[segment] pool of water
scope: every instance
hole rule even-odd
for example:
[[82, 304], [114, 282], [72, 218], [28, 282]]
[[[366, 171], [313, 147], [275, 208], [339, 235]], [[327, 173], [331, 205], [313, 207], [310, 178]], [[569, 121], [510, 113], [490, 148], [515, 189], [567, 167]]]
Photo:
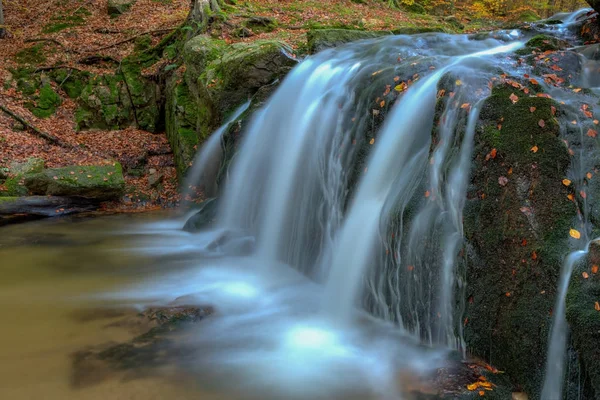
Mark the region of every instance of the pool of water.
[[[3, 321], [0, 331], [0, 397], [10, 399], [164, 399], [258, 399], [411, 398], [405, 394], [419, 386], [418, 378], [427, 375], [442, 363], [444, 352], [422, 347], [416, 340], [395, 327], [358, 312], [353, 325], [337, 325], [322, 316], [322, 287], [285, 265], [261, 266], [260, 260], [245, 253], [246, 238], [236, 234], [219, 232], [189, 233], [182, 231], [183, 219], [162, 214], [81, 217], [34, 222], [0, 228], [0, 258], [1, 262], [0, 299]], [[157, 326], [157, 322], [148, 317], [148, 308], [167, 308], [176, 306], [214, 308], [214, 314], [179, 331], [158, 346], [149, 346], [150, 358], [139, 357], [125, 366], [99, 357], [77, 363], [78, 355], [100, 353], [117, 345], [134, 343], [135, 350], [148, 348], [131, 341]], [[238, 256], [231, 246], [238, 248]]]

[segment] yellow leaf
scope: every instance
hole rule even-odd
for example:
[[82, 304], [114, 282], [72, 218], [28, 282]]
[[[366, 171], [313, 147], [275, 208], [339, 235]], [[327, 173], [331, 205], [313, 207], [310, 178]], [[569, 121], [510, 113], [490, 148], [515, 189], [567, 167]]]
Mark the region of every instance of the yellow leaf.
[[376, 139], [372, 138], [369, 143], [371, 145], [373, 145], [375, 141], [375, 140]]
[[398, 92], [402, 92], [406, 90], [407, 90], [408, 87], [406, 83], [404, 82], [403, 82], [393, 88]]
[[456, 80], [455, 84], [457, 85], [455, 86], [461, 86], [463, 84], [461, 80]]
[[593, 175], [592, 174], [591, 172], [588, 172], [586, 175], [587, 178], [590, 179], [591, 179]]
[[574, 201], [574, 195], [572, 194], [568, 194], [567, 196], [569, 200]]
[[571, 182], [570, 180], [565, 178], [565, 179], [562, 180], [563, 185], [568, 186], [570, 186]]
[[472, 391], [476, 390], [479, 386], [479, 384], [477, 381], [476, 383], [470, 384], [467, 385], [467, 389], [471, 391]]
[[600, 311], [600, 304], [597, 300], [595, 303], [595, 309], [596, 311]]
[[584, 272], [583, 271], [582, 276], [584, 279], [588, 279], [589, 278], [589, 274], [586, 272]]
[[537, 153], [538, 149], [539, 150], [538, 146], [533, 146], [531, 149], [531, 150], [533, 153]]
[[581, 235], [580, 232], [574, 229], [570, 229], [569, 233], [571, 237], [575, 238], [576, 239], [580, 239]]

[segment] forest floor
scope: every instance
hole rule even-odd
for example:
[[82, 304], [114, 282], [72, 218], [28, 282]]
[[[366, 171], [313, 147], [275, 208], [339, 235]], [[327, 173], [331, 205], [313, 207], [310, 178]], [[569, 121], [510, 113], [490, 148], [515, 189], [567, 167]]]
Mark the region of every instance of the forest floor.
[[[59, 65], [95, 73], [114, 73], [114, 66], [107, 64], [84, 65], [80, 61], [87, 56], [109, 56], [119, 61], [134, 51], [134, 41], [128, 39], [150, 32], [153, 45], [185, 20], [189, 7], [189, 0], [138, 0], [130, 10], [113, 19], [107, 14], [107, 0], [4, 0], [4, 11], [9, 37], [0, 41], [0, 104], [41, 130], [58, 138], [65, 146], [56, 146], [27, 130], [18, 129], [15, 119], [0, 111], [0, 168], [31, 157], [44, 158], [47, 167], [100, 164], [118, 161], [123, 164], [148, 154], [146, 172], [140, 176], [125, 175], [128, 194], [125, 201], [111, 206], [115, 209], [145, 209], [176, 204], [179, 200], [177, 176], [165, 134], [146, 132], [132, 127], [124, 130], [102, 131], [76, 131], [74, 114], [77, 106], [56, 83], [50, 83], [63, 100], [56, 112], [48, 118], [36, 118], [26, 106], [29, 100], [16, 87], [10, 71], [19, 67], [24, 49], [34, 49], [38, 58], [38, 70]], [[248, 38], [236, 38], [226, 27], [220, 37], [228, 42], [276, 38], [288, 42], [295, 50], [306, 46], [306, 33], [310, 28], [323, 27], [354, 28], [372, 30], [392, 30], [401, 27], [439, 25], [445, 23], [443, 18], [420, 14], [410, 14], [390, 7], [380, 0], [365, 0], [363, 5], [349, 0], [282, 0], [275, 2], [268, 0], [238, 1], [236, 8], [227, 12], [231, 26], [250, 15], [273, 17], [277, 22], [277, 28], [271, 32], [258, 33]], [[159, 194], [148, 184], [148, 169], [158, 170], [165, 177]], [[465, 32], [481, 29], [482, 25], [465, 19]]]

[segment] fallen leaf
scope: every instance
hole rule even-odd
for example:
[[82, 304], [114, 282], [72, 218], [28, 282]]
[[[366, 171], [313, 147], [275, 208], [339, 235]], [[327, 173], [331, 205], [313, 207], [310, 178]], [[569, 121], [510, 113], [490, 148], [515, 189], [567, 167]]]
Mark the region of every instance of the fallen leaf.
[[570, 229], [569, 233], [571, 237], [575, 238], [576, 239], [580, 239], [581, 235], [580, 232], [574, 229]]
[[556, 107], [552, 106], [551, 107], [551, 111], [553, 116], [556, 116], [556, 111], [557, 111]]
[[461, 105], [461, 109], [470, 109], [470, 103], [465, 103]]
[[580, 196], [584, 199], [586, 199], [587, 196], [585, 191], [581, 190], [580, 192]]
[[504, 177], [505, 176], [500, 176], [498, 179], [498, 183], [502, 186], [506, 186], [506, 185], [508, 182], [508, 178]]
[[586, 175], [587, 178], [590, 179], [591, 179], [593, 175], [592, 174], [591, 172], [588, 172]]
[[541, 118], [538, 122], [538, 125], [542, 128], [546, 127], [545, 126], [545, 121], [542, 119]]
[[586, 272], [584, 272], [583, 271], [582, 276], [584, 279], [588, 279], [589, 278], [589, 274]]
[[532, 113], [536, 111], [536, 107], [530, 107], [530, 112]]
[[386, 102], [384, 101], [386, 100], [382, 100], [380, 103], [380, 107], [384, 108], [382, 107], [384, 107]]
[[457, 85], [455, 86], [461, 86], [463, 84], [461, 80], [456, 80], [455, 84]]
[[409, 271], [413, 271], [415, 267], [413, 265], [409, 265], [408, 267], [407, 265], [407, 270]]
[[572, 90], [574, 91], [572, 92], [578, 93], [582, 91], [582, 89], [581, 88], [577, 88]]
[[519, 98], [520, 97], [516, 96], [513, 92], [509, 97], [512, 103], [514, 104], [518, 102]]
[[511, 292], [506, 292], [505, 295], [507, 297], [511, 297]]
[[600, 311], [600, 304], [597, 300], [595, 303], [594, 309], [595, 308], [596, 311]]
[[568, 186], [570, 186], [571, 182], [570, 180], [565, 178], [565, 179], [562, 180], [563, 185]]
[[537, 255], [536, 251], [533, 251], [531, 257], [534, 261], [535, 260], [537, 259]]
[[598, 133], [597, 132], [596, 130], [590, 129], [589, 129], [587, 133], [587, 136], [594, 138], [596, 137]]
[[531, 149], [531, 150], [533, 153], [537, 153], [539, 149], [538, 146], [533, 146]]
[[574, 195], [572, 194], [568, 194], [567, 196], [569, 200], [574, 201]]
[[597, 265], [593, 265], [591, 269], [591, 270], [593, 274], [597, 274], [599, 269], [599, 266]]
[[394, 90], [396, 90], [398, 92], [402, 92], [406, 90], [407, 90], [408, 86], [405, 82], [403, 82], [395, 86]]
[[485, 395], [485, 391], [481, 390], [477, 393], [479, 393], [479, 396], [484, 396]]
[[497, 149], [495, 148], [494, 148], [490, 151], [490, 155], [492, 159], [496, 158], [497, 153]]
[[375, 140], [373, 137], [369, 142], [370, 145], [373, 145], [375, 141]]
[[425, 196], [426, 198], [430, 197], [430, 192], [428, 191], [425, 192]]

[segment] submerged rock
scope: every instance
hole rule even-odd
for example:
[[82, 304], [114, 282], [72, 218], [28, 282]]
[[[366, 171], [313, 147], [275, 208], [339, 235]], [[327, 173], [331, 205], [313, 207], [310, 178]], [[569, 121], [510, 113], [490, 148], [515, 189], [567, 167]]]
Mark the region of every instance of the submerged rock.
[[25, 177], [25, 185], [32, 194], [55, 196], [69, 196], [91, 198], [100, 201], [114, 199], [119, 197], [123, 193], [125, 184], [120, 163], [116, 163], [112, 165], [88, 166], [72, 166], [60, 168], [47, 169], [35, 174], [30, 174]]
[[216, 218], [217, 212], [218, 203], [216, 198], [204, 200], [199, 206], [199, 210], [191, 217], [186, 222], [183, 228], [183, 230], [190, 232], [196, 232], [200, 230], [209, 226], [214, 222]]

